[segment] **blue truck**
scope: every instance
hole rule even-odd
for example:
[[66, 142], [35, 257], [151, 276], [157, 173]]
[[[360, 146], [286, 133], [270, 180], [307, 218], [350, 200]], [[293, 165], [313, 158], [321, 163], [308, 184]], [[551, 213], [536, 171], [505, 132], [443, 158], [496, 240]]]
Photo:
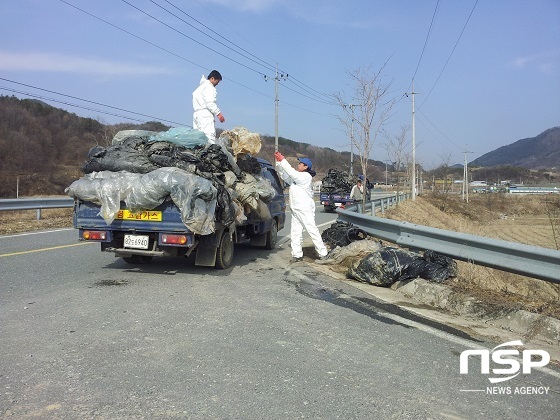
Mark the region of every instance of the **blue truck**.
[[324, 212], [334, 212], [336, 208], [340, 207], [345, 208], [343, 207], [349, 204], [353, 204], [354, 202], [350, 197], [350, 192], [320, 192], [320, 202], [324, 207]]
[[100, 214], [100, 205], [87, 201], [75, 199], [73, 218], [74, 227], [79, 230], [80, 241], [100, 242], [101, 251], [114, 253], [116, 257], [120, 257], [129, 264], [145, 264], [151, 262], [154, 257], [188, 257], [194, 253], [195, 257], [195, 265], [208, 266], [225, 269], [232, 265], [234, 256], [234, 243], [246, 242], [270, 250], [276, 247], [278, 231], [284, 227], [286, 206], [281, 183], [273, 166], [265, 160], [258, 159], [261, 169], [260, 175], [269, 180], [277, 193], [267, 205], [272, 218], [264, 220], [249, 212], [245, 221], [241, 223], [235, 223], [225, 226], [217, 222], [213, 233], [203, 235], [194, 233], [182, 222], [180, 210], [170, 198], [156, 208], [133, 212], [127, 209], [123, 201], [115, 219], [109, 226]]

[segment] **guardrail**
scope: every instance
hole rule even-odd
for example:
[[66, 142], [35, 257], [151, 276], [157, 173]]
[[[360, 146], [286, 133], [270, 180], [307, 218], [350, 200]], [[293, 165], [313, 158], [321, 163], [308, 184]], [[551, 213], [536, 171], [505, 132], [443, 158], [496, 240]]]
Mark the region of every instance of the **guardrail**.
[[0, 211], [4, 211], [37, 210], [37, 220], [41, 219], [41, 209], [62, 208], [72, 208], [74, 204], [74, 198], [62, 198], [30, 198], [4, 199], [0, 200]]
[[560, 283], [560, 251], [474, 235], [444, 230], [420, 225], [361, 214], [369, 212], [375, 215], [376, 209], [375, 203], [366, 204], [366, 210], [359, 213], [357, 205], [348, 206], [344, 209], [337, 209], [338, 217], [342, 221], [351, 223], [374, 237], [382, 239], [416, 251], [431, 250], [455, 259], [555, 283]]

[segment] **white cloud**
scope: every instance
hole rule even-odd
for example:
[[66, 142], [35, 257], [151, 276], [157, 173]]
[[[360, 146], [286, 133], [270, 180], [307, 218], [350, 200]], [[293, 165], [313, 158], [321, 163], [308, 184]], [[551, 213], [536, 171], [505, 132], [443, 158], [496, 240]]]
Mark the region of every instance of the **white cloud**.
[[220, 6], [244, 12], [261, 13], [269, 12], [276, 7], [283, 9], [295, 19], [314, 24], [343, 27], [354, 27], [359, 28], [370, 27], [372, 23], [367, 20], [363, 20], [363, 15], [359, 14], [358, 17], [352, 17], [344, 3], [329, 3], [322, 0], [218, 0], [206, 0], [207, 3], [211, 2]]
[[98, 75], [103, 76], [157, 75], [168, 74], [172, 74], [172, 71], [161, 67], [149, 66], [142, 64], [119, 62], [88, 58], [66, 56], [58, 54], [44, 53], [13, 53], [0, 51], [0, 70], [68, 73]]
[[529, 66], [534, 67], [538, 69], [544, 73], [551, 73], [555, 69], [559, 67], [560, 61], [560, 49], [556, 50], [552, 50], [538, 53], [523, 57], [519, 57], [514, 60], [513, 65], [518, 68], [524, 68]]
[[245, 11], [260, 12], [269, 9], [277, 4], [282, 4], [282, 0], [206, 0], [210, 2], [233, 9]]

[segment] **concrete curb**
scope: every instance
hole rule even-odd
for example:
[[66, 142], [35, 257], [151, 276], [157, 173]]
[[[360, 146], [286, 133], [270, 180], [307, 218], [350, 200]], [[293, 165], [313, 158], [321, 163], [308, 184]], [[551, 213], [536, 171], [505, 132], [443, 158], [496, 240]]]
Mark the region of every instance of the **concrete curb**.
[[407, 280], [394, 283], [390, 288], [423, 304], [442, 309], [458, 315], [471, 317], [489, 325], [518, 334], [528, 339], [543, 340], [555, 345], [560, 345], [560, 319], [544, 316], [523, 310], [497, 310], [473, 298], [456, 293], [447, 286], [422, 279]]

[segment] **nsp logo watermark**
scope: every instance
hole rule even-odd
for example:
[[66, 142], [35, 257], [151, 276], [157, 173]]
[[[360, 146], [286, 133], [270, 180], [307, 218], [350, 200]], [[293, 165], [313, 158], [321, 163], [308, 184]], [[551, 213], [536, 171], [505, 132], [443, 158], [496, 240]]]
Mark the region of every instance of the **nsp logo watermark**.
[[[518, 360], [520, 353], [515, 347], [524, 346], [520, 340], [515, 340], [498, 345], [491, 350], [482, 349], [466, 350], [461, 353], [460, 358], [460, 374], [469, 374], [469, 361], [471, 356], [476, 357], [480, 357], [480, 373], [486, 375], [495, 375], [487, 379], [493, 384], [507, 381], [516, 377], [521, 373], [526, 374], [530, 374], [533, 368], [546, 366], [550, 361], [550, 357], [549, 353], [543, 350], [534, 350], [526, 349], [521, 352], [521, 364]], [[490, 369], [490, 359], [496, 365], [501, 366]]]

